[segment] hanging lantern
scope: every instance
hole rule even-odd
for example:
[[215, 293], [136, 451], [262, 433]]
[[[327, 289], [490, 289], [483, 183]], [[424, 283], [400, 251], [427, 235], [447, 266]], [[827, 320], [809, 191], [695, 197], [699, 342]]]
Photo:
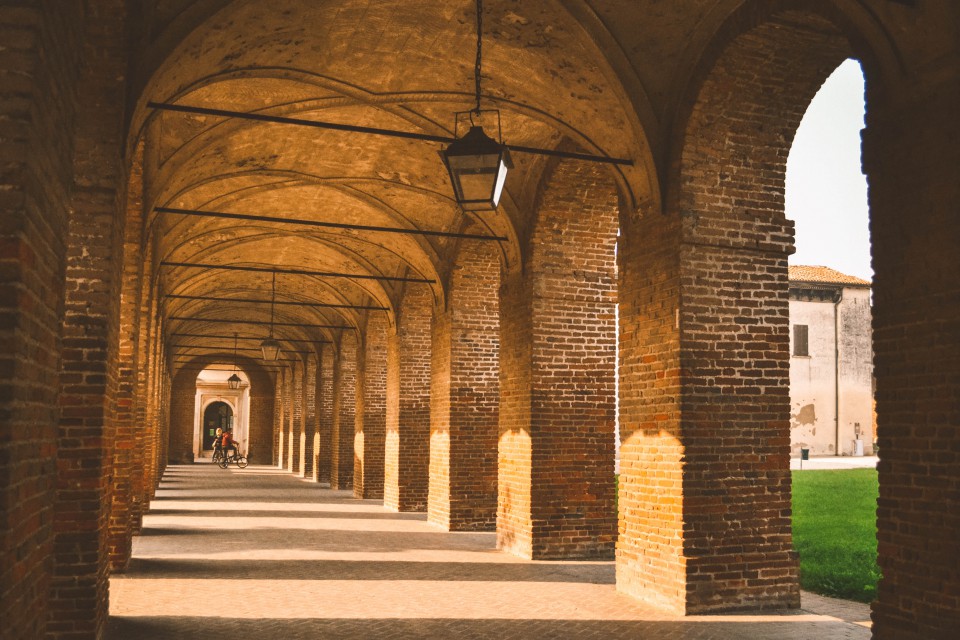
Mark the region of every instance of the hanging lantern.
[[262, 351], [263, 359], [270, 361], [274, 361], [278, 359], [281, 350], [281, 346], [279, 342], [271, 337], [262, 341], [260, 347]]
[[450, 176], [456, 201], [466, 211], [495, 210], [500, 200], [508, 171], [513, 166], [510, 158], [509, 149], [488, 136], [480, 126], [472, 126], [465, 135], [449, 145], [441, 154]]
[[240, 377], [234, 372], [227, 380], [229, 388], [233, 390], [239, 389], [242, 381]]

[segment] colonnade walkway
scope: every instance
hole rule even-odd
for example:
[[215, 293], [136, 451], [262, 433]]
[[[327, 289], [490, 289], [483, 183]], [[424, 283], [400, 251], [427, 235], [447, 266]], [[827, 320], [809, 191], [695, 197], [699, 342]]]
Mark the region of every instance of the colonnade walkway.
[[720, 638], [870, 638], [868, 607], [804, 593], [802, 610], [775, 614], [675, 617], [616, 592], [614, 562], [530, 562], [496, 551], [494, 533], [447, 533], [427, 523], [425, 514], [394, 513], [383, 508], [380, 501], [354, 499], [350, 492], [330, 490], [272, 467], [222, 470], [209, 463], [168, 467], [135, 546], [128, 572], [111, 577], [108, 640], [170, 638], [498, 638]]

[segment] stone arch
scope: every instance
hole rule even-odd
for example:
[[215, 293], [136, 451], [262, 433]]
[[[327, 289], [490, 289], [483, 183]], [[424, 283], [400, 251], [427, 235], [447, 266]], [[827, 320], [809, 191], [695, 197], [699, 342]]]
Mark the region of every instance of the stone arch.
[[[790, 537], [790, 511], [787, 258], [793, 251], [793, 224], [784, 215], [784, 179], [790, 143], [811, 99], [827, 76], [853, 51], [849, 41], [831, 19], [789, 3], [752, 4], [728, 19], [700, 60], [700, 75], [694, 74], [673, 147], [676, 155], [667, 175], [665, 216], [626, 223], [621, 251], [621, 430], [626, 425], [621, 465], [618, 588], [635, 596], [683, 612], [799, 606], [798, 568]], [[659, 514], [655, 532], [643, 514]]]

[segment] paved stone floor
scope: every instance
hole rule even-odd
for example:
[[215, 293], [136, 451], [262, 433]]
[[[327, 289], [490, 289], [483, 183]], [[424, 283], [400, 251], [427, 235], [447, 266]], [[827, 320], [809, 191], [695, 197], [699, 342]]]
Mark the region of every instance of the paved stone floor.
[[496, 551], [493, 533], [446, 533], [428, 524], [424, 514], [398, 514], [385, 510], [378, 501], [354, 499], [350, 493], [330, 490], [270, 467], [222, 470], [209, 464], [169, 467], [135, 544], [129, 571], [111, 577], [111, 612], [107, 640], [182, 638], [498, 638], [679, 638], [686, 639], [797, 638], [870, 638], [867, 606], [803, 594], [803, 609], [780, 614], [674, 617], [615, 592], [613, 562], [530, 562]]

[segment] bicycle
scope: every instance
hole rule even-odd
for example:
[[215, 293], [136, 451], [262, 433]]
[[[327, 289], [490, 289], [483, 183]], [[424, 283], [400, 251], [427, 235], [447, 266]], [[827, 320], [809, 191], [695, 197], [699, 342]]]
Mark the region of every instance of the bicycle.
[[234, 453], [228, 456], [223, 457], [217, 461], [218, 466], [223, 469], [227, 468], [230, 462], [235, 463], [238, 468], [246, 468], [248, 465], [248, 459], [236, 449], [233, 449]]
[[214, 449], [212, 457], [212, 464], [218, 464], [224, 458], [222, 449], [218, 447], [218, 448]]

